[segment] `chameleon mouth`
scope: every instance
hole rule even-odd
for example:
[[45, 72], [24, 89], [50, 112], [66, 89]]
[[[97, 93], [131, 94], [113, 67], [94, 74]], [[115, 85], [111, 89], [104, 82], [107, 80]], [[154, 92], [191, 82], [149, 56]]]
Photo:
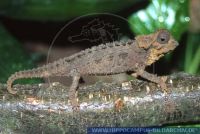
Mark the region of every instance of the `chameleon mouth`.
[[[169, 52], [175, 49], [179, 44], [177, 41], [173, 40], [168, 44], [172, 44], [168, 47], [168, 52]], [[167, 53], [167, 52], [166, 51], [166, 53]]]

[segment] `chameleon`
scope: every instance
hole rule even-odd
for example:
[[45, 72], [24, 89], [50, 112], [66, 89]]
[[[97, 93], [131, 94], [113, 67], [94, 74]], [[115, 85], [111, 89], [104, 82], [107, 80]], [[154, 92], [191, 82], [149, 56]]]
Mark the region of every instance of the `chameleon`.
[[76, 92], [78, 88], [80, 77], [87, 75], [109, 75], [122, 73], [127, 72], [132, 72], [137, 75], [151, 82], [153, 82], [159, 85], [163, 91], [168, 91], [166, 84], [167, 76], [158, 76], [145, 71], [145, 68], [158, 60], [162, 57], [167, 53], [173, 50], [178, 46], [178, 42], [174, 39], [168, 30], [164, 29], [160, 29], [150, 34], [142, 35], [135, 36], [135, 40], [131, 39], [125, 42], [115, 41], [110, 43], [102, 44], [83, 50], [68, 57], [65, 57], [51, 63], [33, 69], [21, 71], [15, 73], [10, 76], [7, 81], [7, 88], [8, 92], [16, 95], [17, 91], [12, 89], [13, 82], [17, 79], [28, 78], [33, 78], [31, 77], [39, 78], [53, 76], [63, 76], [72, 77], [72, 83], [69, 90], [69, 99], [71, 103], [73, 109], [79, 109], [79, 104], [77, 98]]

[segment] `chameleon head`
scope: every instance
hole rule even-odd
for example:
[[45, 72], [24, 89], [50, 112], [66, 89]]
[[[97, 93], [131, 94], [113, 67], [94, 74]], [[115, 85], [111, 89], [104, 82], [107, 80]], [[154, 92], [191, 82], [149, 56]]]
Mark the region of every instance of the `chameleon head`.
[[154, 33], [147, 35], [141, 35], [136, 37], [136, 40], [139, 47], [145, 49], [147, 52], [147, 56], [146, 65], [150, 65], [162, 57], [167, 53], [173, 50], [178, 46], [178, 42], [173, 38], [167, 30], [163, 29], [162, 29], [160, 30], [159, 30]]

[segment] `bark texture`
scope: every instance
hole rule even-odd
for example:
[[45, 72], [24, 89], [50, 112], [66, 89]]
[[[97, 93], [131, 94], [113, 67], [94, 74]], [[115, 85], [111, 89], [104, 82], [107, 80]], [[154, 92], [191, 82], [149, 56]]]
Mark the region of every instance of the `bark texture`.
[[119, 84], [113, 83], [104, 83], [98, 82], [94, 85], [79, 87], [78, 95], [80, 106], [80, 112], [73, 112], [68, 97], [68, 87], [58, 83], [26, 85], [17, 85], [13, 87], [18, 91], [18, 95], [13, 95], [9, 94], [6, 89], [6, 85], [0, 83], [0, 131], [6, 133], [12, 132], [17, 133], [86, 133], [88, 127], [136, 127], [159, 126], [167, 124], [195, 122], [200, 122], [200, 76], [195, 76], [182, 73], [170, 75], [167, 81], [167, 85], [170, 91], [168, 94], [164, 94], [156, 84], [151, 83], [137, 79]]

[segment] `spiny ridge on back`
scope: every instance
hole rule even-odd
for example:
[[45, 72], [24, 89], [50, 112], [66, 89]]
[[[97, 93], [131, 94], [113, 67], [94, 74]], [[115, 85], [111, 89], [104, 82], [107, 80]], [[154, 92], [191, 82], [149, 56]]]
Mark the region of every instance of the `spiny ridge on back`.
[[117, 47], [115, 46], [120, 46], [124, 45], [123, 46], [127, 45], [131, 45], [133, 41], [133, 40], [130, 39], [126, 41], [118, 41], [110, 42], [105, 44], [101, 44], [97, 46], [94, 46], [92, 47], [81, 51], [68, 57], [62, 58], [66, 61], [64, 62], [71, 62], [69, 61], [76, 59], [74, 58], [78, 58], [84, 55], [88, 55], [86, 54], [91, 53], [93, 52], [102, 50], [108, 48]]

